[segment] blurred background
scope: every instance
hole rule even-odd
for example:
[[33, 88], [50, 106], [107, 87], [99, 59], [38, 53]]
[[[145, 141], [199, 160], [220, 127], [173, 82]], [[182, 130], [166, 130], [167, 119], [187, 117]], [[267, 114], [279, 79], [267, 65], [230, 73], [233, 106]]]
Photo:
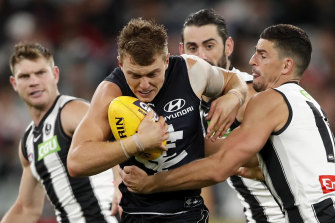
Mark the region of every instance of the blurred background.
[[[157, 22], [164, 24], [168, 31], [169, 39], [169, 50], [171, 54], [178, 54], [178, 44], [181, 39], [180, 34], [184, 20], [191, 13], [204, 8], [213, 8], [226, 19], [229, 31], [235, 42], [235, 49], [233, 55], [233, 65], [243, 71], [250, 72], [248, 62], [254, 51], [259, 35], [264, 28], [274, 23], [289, 23], [297, 25], [306, 30], [312, 41], [313, 47], [312, 62], [302, 78], [301, 84], [314, 98], [318, 100], [328, 116], [331, 127], [335, 131], [335, 0], [280, 0], [171, 0], [0, 0], [0, 219], [16, 199], [22, 170], [19, 161], [17, 152], [18, 142], [30, 120], [29, 116], [24, 104], [18, 97], [9, 84], [10, 72], [8, 62], [13, 45], [21, 40], [32, 40], [37, 41], [48, 47], [53, 53], [55, 57], [55, 62], [60, 68], [60, 77], [59, 88], [62, 93], [84, 98], [90, 101], [96, 87], [117, 65], [116, 37], [121, 29], [131, 18], [138, 17], [153, 19]], [[243, 222], [243, 212], [235, 193], [228, 188], [224, 182], [215, 187], [215, 204], [212, 211], [213, 215], [211, 222]], [[47, 200], [41, 222], [55, 222], [53, 209]]]

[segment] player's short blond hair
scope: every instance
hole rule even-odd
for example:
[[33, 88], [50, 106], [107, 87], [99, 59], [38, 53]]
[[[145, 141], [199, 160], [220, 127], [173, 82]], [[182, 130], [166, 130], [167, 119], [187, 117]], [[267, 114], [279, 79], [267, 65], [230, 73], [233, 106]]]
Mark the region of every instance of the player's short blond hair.
[[14, 75], [14, 68], [16, 64], [25, 59], [30, 60], [36, 60], [40, 58], [44, 58], [48, 61], [49, 61], [51, 67], [55, 66], [54, 65], [54, 61], [53, 56], [47, 48], [38, 43], [34, 42], [35, 43], [24, 42], [20, 42], [14, 46], [14, 50], [10, 58], [10, 59], [9, 63], [12, 74]]

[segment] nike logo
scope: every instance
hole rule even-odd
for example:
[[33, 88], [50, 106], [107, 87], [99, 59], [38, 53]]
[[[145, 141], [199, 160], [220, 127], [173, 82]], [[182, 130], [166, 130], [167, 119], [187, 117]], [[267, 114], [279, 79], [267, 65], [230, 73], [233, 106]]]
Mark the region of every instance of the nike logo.
[[33, 138], [33, 141], [34, 143], [40, 138], [41, 134], [37, 135], [39, 136]]

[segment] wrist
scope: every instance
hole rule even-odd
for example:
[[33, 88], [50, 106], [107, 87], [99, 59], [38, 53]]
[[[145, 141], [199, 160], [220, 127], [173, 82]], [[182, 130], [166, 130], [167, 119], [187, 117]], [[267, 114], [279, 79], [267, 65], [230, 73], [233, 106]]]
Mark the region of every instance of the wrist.
[[127, 158], [128, 159], [133, 156], [139, 151], [135, 142], [134, 138], [133, 137], [129, 137], [121, 140], [119, 140], [121, 145], [121, 150], [122, 148], [123, 152]]
[[239, 91], [235, 89], [233, 89], [229, 90], [226, 94], [231, 94], [236, 96], [236, 97], [239, 101], [239, 105], [241, 106], [244, 102], [245, 98], [243, 96]]
[[134, 140], [137, 147], [138, 151], [143, 152], [144, 152], [144, 147], [143, 147], [140, 139], [138, 133], [136, 133], [136, 134], [132, 136]]
[[156, 191], [157, 182], [156, 184], [154, 180], [155, 179], [155, 175], [149, 175], [147, 180], [145, 181], [146, 183], [144, 187], [144, 191], [147, 193], [155, 193]]

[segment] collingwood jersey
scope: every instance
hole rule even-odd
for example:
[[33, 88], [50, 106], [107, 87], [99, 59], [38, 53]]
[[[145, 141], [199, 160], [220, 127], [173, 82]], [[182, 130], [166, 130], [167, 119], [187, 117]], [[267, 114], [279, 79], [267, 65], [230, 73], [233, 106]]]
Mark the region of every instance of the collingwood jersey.
[[[256, 180], [241, 177], [237, 175], [235, 175], [228, 178], [227, 182], [231, 188], [237, 192], [237, 196], [241, 203], [243, 207], [243, 211], [245, 215], [246, 219], [248, 223], [284, 223], [285, 221], [284, 215], [279, 206], [267, 187], [263, 182]], [[204, 135], [206, 135], [206, 131], [208, 124], [205, 118], [210, 108], [210, 101], [209, 103], [202, 100], [201, 103], [201, 115], [203, 126]], [[253, 77], [249, 73], [242, 72], [235, 68], [233, 68], [230, 70], [236, 73], [247, 83], [252, 83]], [[229, 129], [224, 137], [225, 137], [235, 128], [240, 125], [240, 124], [236, 119]]]
[[113, 177], [112, 169], [91, 177], [75, 178], [70, 177], [67, 170], [67, 156], [71, 142], [71, 137], [66, 135], [61, 124], [60, 115], [62, 108], [68, 103], [73, 100], [77, 100], [76, 98], [68, 96], [59, 96], [56, 100], [54, 104], [45, 115], [38, 126], [35, 126], [33, 122], [27, 128], [22, 141], [22, 152], [24, 157], [29, 161], [32, 174], [43, 186], [49, 199], [54, 206], [58, 222], [75, 223], [113, 223], [117, 222], [115, 218], [111, 216], [111, 204], [114, 192]]
[[[200, 100], [195, 94], [190, 84], [186, 63], [183, 57], [179, 56], [170, 56], [169, 65], [165, 73], [165, 80], [163, 85], [156, 97], [149, 104], [158, 115], [164, 117], [168, 125], [169, 137], [167, 141], [167, 145], [168, 151], [164, 151], [162, 156], [155, 160], [148, 161], [133, 157], [120, 165], [121, 167], [131, 165], [135, 165], [146, 171], [149, 174], [165, 171], [179, 167], [197, 159], [204, 157], [204, 140], [202, 136], [202, 132], [199, 111]], [[191, 190], [167, 192], [151, 194], [138, 194], [129, 192], [122, 182], [120, 188], [122, 195], [121, 206], [126, 213], [135, 214], [147, 214], [168, 215], [182, 213], [190, 210], [203, 209], [204, 205], [203, 200], [200, 196], [200, 190]], [[136, 97], [127, 84], [123, 73], [120, 68], [117, 68], [104, 80], [113, 82], [119, 86], [123, 95]]]
[[275, 197], [279, 202], [286, 214], [287, 221], [291, 223], [326, 223], [335, 222], [335, 180], [334, 137], [325, 114], [318, 103], [302, 88], [296, 82], [288, 82], [274, 89], [282, 95], [287, 104], [289, 112], [289, 116], [286, 125], [280, 130], [272, 134], [265, 146], [259, 153], [259, 159], [266, 181]]

